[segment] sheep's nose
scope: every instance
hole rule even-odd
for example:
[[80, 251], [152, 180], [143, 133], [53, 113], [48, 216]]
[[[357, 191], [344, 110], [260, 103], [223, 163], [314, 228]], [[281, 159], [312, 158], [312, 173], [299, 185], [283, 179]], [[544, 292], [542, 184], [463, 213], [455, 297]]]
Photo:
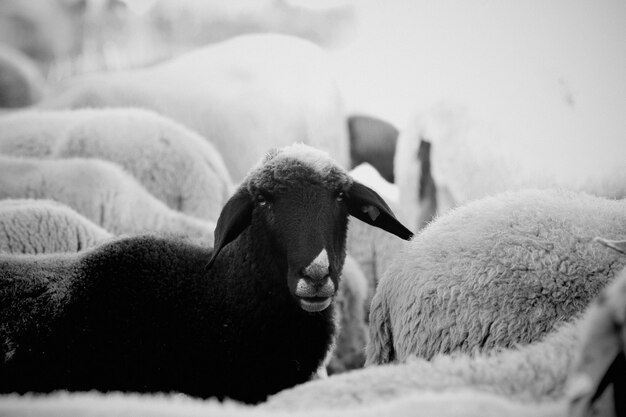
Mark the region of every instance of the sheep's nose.
[[307, 266], [301, 269], [300, 272], [301, 276], [309, 280], [312, 284], [316, 284], [323, 285], [327, 279], [330, 275], [330, 268], [327, 251], [323, 249], [312, 262]]

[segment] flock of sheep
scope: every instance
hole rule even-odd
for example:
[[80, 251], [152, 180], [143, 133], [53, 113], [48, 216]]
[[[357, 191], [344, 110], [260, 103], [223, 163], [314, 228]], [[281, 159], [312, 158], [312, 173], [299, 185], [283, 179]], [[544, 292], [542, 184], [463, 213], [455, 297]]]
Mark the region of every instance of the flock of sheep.
[[53, 88], [44, 88], [24, 59], [0, 49], [0, 96], [4, 109], [0, 114], [0, 393], [0, 415], [256, 416], [417, 415], [517, 416], [624, 415], [626, 319], [626, 150], [602, 142], [572, 143], [567, 153], [559, 146], [522, 143], [499, 135], [461, 109], [438, 107], [419, 115], [400, 131], [383, 121], [360, 115], [347, 116], [327, 56], [312, 43], [285, 35], [243, 35], [146, 68], [81, 76]]

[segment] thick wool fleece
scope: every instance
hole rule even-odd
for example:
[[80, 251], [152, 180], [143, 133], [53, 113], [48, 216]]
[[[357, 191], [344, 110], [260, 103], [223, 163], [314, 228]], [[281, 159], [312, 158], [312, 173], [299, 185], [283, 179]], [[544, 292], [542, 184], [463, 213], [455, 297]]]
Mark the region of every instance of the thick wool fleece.
[[[239, 263], [230, 263], [230, 255], [208, 272], [204, 269], [212, 251], [177, 240], [167, 240], [147, 236], [121, 239], [79, 253], [46, 255], [0, 255], [0, 320], [4, 326], [3, 337], [0, 341], [0, 391], [49, 391], [61, 388], [76, 390], [177, 391], [201, 397], [229, 395], [242, 400], [256, 402], [285, 387], [306, 381], [321, 364], [334, 333], [331, 307], [317, 314], [308, 314], [293, 301], [281, 278], [272, 279], [250, 271], [252, 255], [241, 255]], [[244, 254], [237, 241], [224, 250]], [[242, 240], [250, 240], [250, 233], [246, 230]], [[269, 264], [256, 269], [270, 269]]]
[[60, 159], [76, 157], [104, 159], [117, 163], [130, 173], [152, 194], [173, 209], [206, 220], [216, 220], [222, 207], [232, 192], [232, 181], [221, 156], [212, 144], [194, 132], [167, 118], [150, 111], [130, 109], [96, 109], [53, 111], [26, 111], [15, 113], [0, 119], [0, 153], [17, 156]]
[[411, 357], [406, 363], [373, 366], [320, 380], [312, 381], [277, 394], [268, 400], [267, 406], [276, 409], [299, 409], [303, 410], [327, 407], [342, 408], [373, 404], [379, 401], [390, 401], [418, 391], [448, 391], [464, 389], [495, 393], [517, 401], [541, 401], [562, 399], [568, 375], [578, 351], [581, 336], [580, 321], [563, 325], [540, 341], [529, 345], [476, 355], [438, 355], [430, 361]]
[[214, 224], [184, 214], [171, 209], [149, 193], [131, 176], [114, 163], [93, 159], [43, 160], [0, 156], [0, 198], [23, 198], [52, 199], [65, 204], [101, 227], [114, 234], [133, 234], [149, 232], [159, 232], [163, 234], [185, 236], [205, 246], [210, 245], [213, 240]]
[[91, 107], [139, 107], [153, 110], [177, 121], [197, 132], [212, 142], [222, 155], [235, 182], [239, 182], [270, 147], [287, 145], [299, 141], [326, 150], [345, 168], [349, 166], [349, 144], [344, 107], [327, 56], [319, 47], [310, 42], [290, 36], [271, 34], [257, 34], [241, 36], [196, 50], [167, 62], [148, 68], [91, 75], [69, 82], [41, 103], [41, 108], [56, 109]]
[[370, 312], [370, 341], [367, 352], [367, 362], [372, 364], [401, 361], [413, 355], [429, 359], [438, 353], [485, 351], [500, 346], [504, 347], [535, 341], [561, 321], [568, 320], [583, 310], [624, 264], [626, 260], [593, 244], [594, 237], [620, 238], [626, 236], [626, 201], [604, 199], [579, 193], [548, 190], [531, 190], [515, 193], [508, 193], [474, 202], [454, 210], [430, 224], [412, 241], [406, 244], [379, 284]]
[[503, 132], [483, 120], [477, 118], [461, 107], [440, 105], [416, 115], [399, 135], [394, 163], [395, 179], [400, 191], [400, 205], [411, 220], [407, 227], [414, 228], [416, 219], [420, 214], [417, 193], [420, 180], [420, 163], [416, 155], [422, 139], [432, 143], [431, 160], [432, 173], [437, 189], [437, 211], [441, 215], [451, 208], [481, 198], [503, 192], [533, 188], [564, 188], [612, 198], [626, 197], [626, 173], [623, 156], [626, 152], [626, 141], [621, 138], [584, 138], [577, 140], [567, 137], [560, 139], [525, 136], [519, 132]]
[[16, 417], [275, 417], [375, 417], [379, 416], [410, 417], [503, 417], [566, 417], [566, 402], [542, 404], [523, 404], [495, 395], [466, 390], [442, 393], [418, 392], [387, 402], [344, 409], [298, 410], [268, 410], [260, 406], [253, 407], [231, 402], [220, 403], [213, 400], [200, 401], [177, 395], [161, 394], [157, 395], [82, 393], [71, 393], [61, 392], [49, 395], [28, 395], [22, 396], [10, 395], [0, 396], [0, 414]]
[[38, 200], [34, 199], [16, 200], [0, 200], [0, 252], [15, 253], [32, 253], [72, 252], [91, 247], [112, 237], [110, 233], [89, 220], [67, 206], [51, 200]]
[[339, 193], [351, 185], [353, 180], [346, 171], [334, 162], [326, 151], [316, 149], [299, 142], [290, 146], [279, 149], [273, 149], [266, 153], [259, 163], [252, 167], [244, 179], [242, 183], [253, 196], [260, 190], [272, 194], [288, 191], [294, 187], [316, 184], [320, 184], [329, 190]]

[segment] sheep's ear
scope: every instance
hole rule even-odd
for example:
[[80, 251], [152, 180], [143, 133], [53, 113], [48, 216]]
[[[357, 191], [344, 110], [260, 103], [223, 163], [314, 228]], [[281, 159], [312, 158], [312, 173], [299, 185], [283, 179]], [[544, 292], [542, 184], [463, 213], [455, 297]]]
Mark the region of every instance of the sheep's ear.
[[205, 269], [211, 268], [221, 250], [229, 243], [235, 239], [250, 225], [253, 208], [253, 203], [246, 189], [241, 186], [237, 191], [227, 202], [222, 210], [218, 219], [214, 235], [214, 246], [212, 255]]
[[349, 190], [345, 193], [346, 197], [345, 199], [349, 214], [373, 226], [378, 227], [403, 239], [408, 240], [413, 237], [413, 233], [397, 220], [392, 211], [386, 203], [375, 191], [355, 180]]

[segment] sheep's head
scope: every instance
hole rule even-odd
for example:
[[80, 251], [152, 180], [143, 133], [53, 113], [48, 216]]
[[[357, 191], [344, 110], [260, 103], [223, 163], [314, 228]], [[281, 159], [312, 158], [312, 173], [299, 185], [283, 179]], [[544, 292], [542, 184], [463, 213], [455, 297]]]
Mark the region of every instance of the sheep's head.
[[329, 306], [336, 292], [345, 257], [345, 242], [349, 215], [408, 240], [413, 235], [396, 218], [382, 198], [370, 189], [355, 181], [325, 153], [302, 144], [297, 144], [269, 152], [261, 163], [251, 170], [233, 197], [227, 202], [217, 222], [213, 255], [208, 265], [209, 269], [225, 245], [234, 240], [249, 226], [253, 224], [252, 234], [263, 233], [263, 239], [278, 256], [271, 261], [279, 263], [286, 274], [286, 285], [294, 299], [303, 310], [310, 312], [322, 311]]

